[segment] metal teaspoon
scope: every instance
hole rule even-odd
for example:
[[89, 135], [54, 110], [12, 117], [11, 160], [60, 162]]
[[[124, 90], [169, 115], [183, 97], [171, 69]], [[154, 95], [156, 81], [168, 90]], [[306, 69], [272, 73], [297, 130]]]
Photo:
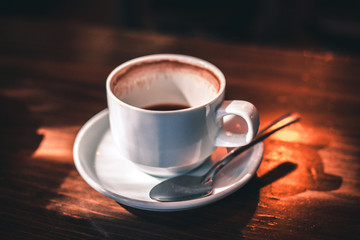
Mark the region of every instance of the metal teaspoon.
[[[190, 200], [207, 196], [211, 194], [213, 190], [213, 186], [216, 174], [236, 156], [253, 146], [257, 143], [262, 141], [274, 133], [300, 120], [300, 116], [298, 114], [288, 113], [275, 120], [259, 132], [257, 136], [247, 145], [235, 148], [231, 151], [214, 165], [202, 176], [182, 175], [167, 179], [152, 188], [150, 192], [150, 197], [155, 200], [162, 202], [169, 202]], [[275, 126], [281, 122], [281, 126]]]

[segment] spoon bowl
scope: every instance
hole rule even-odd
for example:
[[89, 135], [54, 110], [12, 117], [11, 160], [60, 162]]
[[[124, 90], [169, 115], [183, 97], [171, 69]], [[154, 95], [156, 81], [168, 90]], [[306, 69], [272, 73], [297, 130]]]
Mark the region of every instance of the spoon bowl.
[[203, 183], [204, 176], [181, 175], [172, 178], [161, 183], [157, 185], [152, 189], [150, 193], [150, 197], [155, 200], [163, 202], [184, 201], [204, 197], [211, 194], [213, 189], [213, 180], [206, 183]]

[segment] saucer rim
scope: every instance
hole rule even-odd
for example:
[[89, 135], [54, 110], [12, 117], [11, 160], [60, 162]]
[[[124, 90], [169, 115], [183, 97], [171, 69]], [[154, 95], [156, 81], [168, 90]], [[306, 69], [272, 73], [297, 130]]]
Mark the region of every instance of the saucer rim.
[[[158, 211], [162, 212], [167, 211], [178, 211], [187, 210], [200, 207], [220, 200], [225, 197], [230, 195], [247, 184], [247, 183], [254, 175], [261, 164], [264, 152], [264, 142], [257, 143], [253, 148], [255, 148], [252, 154], [260, 155], [256, 158], [256, 162], [252, 168], [247, 170], [249, 172], [243, 177], [235, 182], [227, 189], [219, 193], [212, 194], [205, 197], [191, 200], [175, 202], [159, 202], [154, 200], [150, 201], [135, 199], [111, 191], [101, 184], [101, 180], [96, 181], [93, 177], [89, 175], [82, 164], [80, 150], [80, 144], [84, 141], [84, 137], [90, 130], [94, 131], [94, 125], [102, 121], [107, 121], [105, 130], [99, 133], [98, 142], [94, 145], [99, 146], [101, 139], [109, 128], [108, 116], [109, 112], [107, 108], [92, 116], [81, 128], [75, 139], [73, 150], [74, 163], [77, 170], [86, 183], [90, 185], [94, 189], [103, 195], [112, 199], [119, 203], [135, 208], [150, 211]], [[95, 130], [96, 133], [101, 130]], [[95, 155], [96, 148], [93, 155]], [[90, 162], [87, 159], [86, 162]]]

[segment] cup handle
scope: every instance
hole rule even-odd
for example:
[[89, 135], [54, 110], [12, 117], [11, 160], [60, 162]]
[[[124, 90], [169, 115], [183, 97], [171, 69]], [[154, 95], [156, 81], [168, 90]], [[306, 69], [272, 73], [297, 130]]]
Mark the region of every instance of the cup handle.
[[219, 132], [215, 140], [215, 145], [220, 147], [235, 147], [245, 145], [251, 142], [252, 139], [256, 136], [259, 126], [259, 115], [257, 110], [253, 104], [249, 102], [240, 100], [234, 100], [232, 101], [224, 101], [223, 103], [217, 111], [216, 116], [216, 121], [220, 124], [224, 116], [229, 115], [235, 115], [239, 116], [243, 118], [247, 124], [248, 132], [246, 133], [231, 133], [227, 131], [221, 127]]

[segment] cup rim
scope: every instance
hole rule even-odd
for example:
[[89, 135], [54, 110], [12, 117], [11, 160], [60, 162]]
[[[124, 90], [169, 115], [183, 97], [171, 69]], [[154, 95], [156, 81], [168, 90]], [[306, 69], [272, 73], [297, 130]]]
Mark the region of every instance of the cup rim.
[[[118, 103], [126, 106], [129, 108], [139, 111], [149, 113], [165, 114], [169, 113], [186, 112], [195, 110], [201, 108], [210, 104], [215, 101], [221, 96], [222, 96], [225, 89], [226, 82], [225, 77], [221, 70], [213, 64], [207, 61], [193, 56], [178, 54], [153, 54], [135, 58], [127, 61], [121, 64], [114, 69], [108, 76], [106, 82], [106, 87], [107, 95], [113, 100]], [[220, 87], [215, 97], [204, 103], [199, 105], [184, 109], [164, 111], [143, 109], [144, 108], [137, 107], [127, 103], [117, 98], [111, 89], [111, 82], [113, 78], [120, 70], [129, 66], [134, 65], [140, 62], [150, 61], [153, 60], [175, 60], [189, 64], [198, 66], [206, 69], [212, 72], [218, 79], [220, 83]]]

